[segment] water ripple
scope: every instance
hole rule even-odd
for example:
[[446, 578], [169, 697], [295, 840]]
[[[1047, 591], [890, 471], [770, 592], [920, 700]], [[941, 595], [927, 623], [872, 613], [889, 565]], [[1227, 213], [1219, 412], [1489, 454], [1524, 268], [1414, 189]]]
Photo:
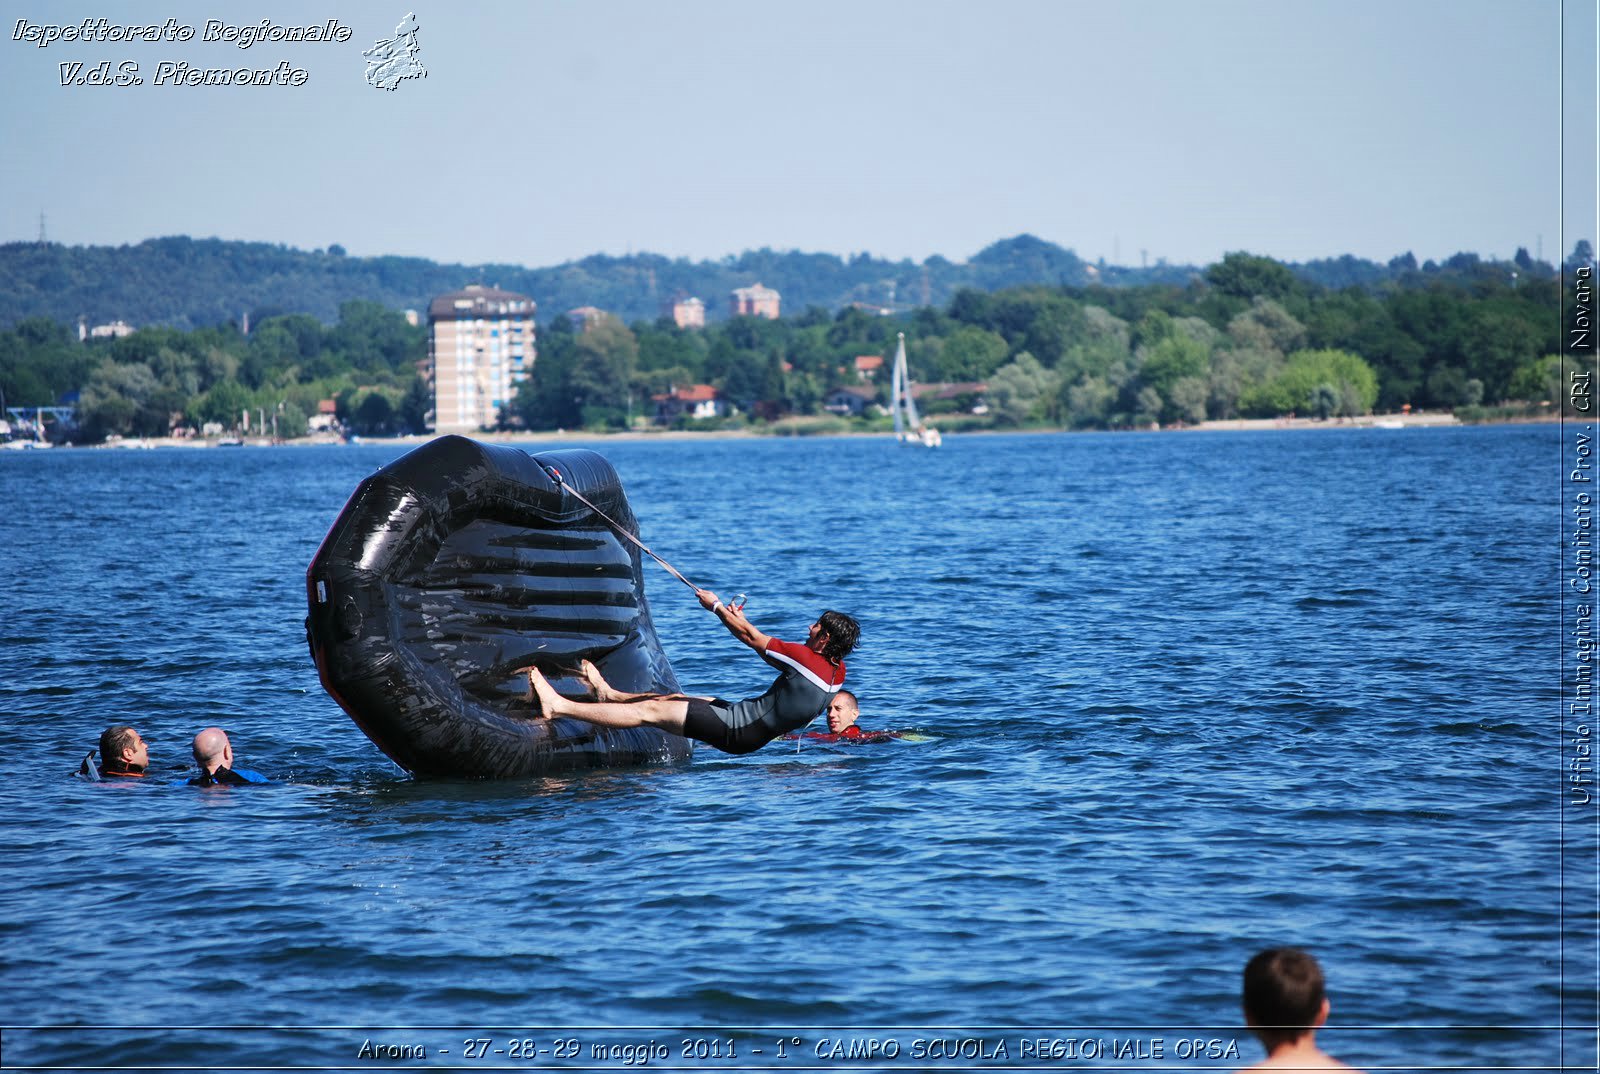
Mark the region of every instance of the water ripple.
[[[734, 759], [702, 749], [690, 766], [487, 783], [409, 781], [323, 694], [303, 646], [303, 569], [354, 483], [392, 455], [388, 447], [229, 452], [51, 452], [0, 461], [11, 501], [63, 503], [34, 517], [0, 645], [0, 749], [16, 773], [0, 789], [11, 822], [0, 902], [0, 997], [13, 1024], [518, 1024], [1160, 1024], [1234, 1024], [1238, 968], [1255, 948], [1290, 939], [1318, 951], [1345, 1024], [1550, 1024], [1564, 995], [1546, 980], [1559, 924], [1547, 714], [1555, 710], [1545, 474], [1554, 431], [1537, 427], [1376, 438], [1357, 430], [1247, 437], [951, 437], [937, 460], [869, 440], [606, 445], [653, 546], [709, 586], [752, 592], [752, 619], [793, 635], [826, 603], [859, 612], [865, 643], [850, 665], [868, 726], [915, 729], [919, 740], [848, 749], [801, 742]], [[659, 573], [650, 576], [652, 609], [680, 679], [691, 688], [743, 697], [761, 677], [749, 658]], [[117, 1045], [37, 1045], [17, 1062], [205, 1065], [216, 1040], [139, 1031]], [[156, 775], [139, 786], [91, 786], [69, 777], [103, 726], [132, 721], [151, 742]], [[242, 763], [278, 781], [245, 794], [185, 788], [189, 736], [209, 722], [228, 728]], [[1524, 1062], [1517, 1038], [1451, 1031], [1429, 1039], [1430, 1064]], [[307, 1036], [260, 1036], [244, 1065], [303, 1065]], [[1382, 1066], [1410, 1040], [1376, 1033], [1341, 1042], [1342, 1059]], [[792, 490], [796, 465], [851, 476], [843, 494]], [[964, 479], [972, 471], [1007, 475], [1002, 496]], [[1471, 563], [1471, 585], [1442, 572]]]

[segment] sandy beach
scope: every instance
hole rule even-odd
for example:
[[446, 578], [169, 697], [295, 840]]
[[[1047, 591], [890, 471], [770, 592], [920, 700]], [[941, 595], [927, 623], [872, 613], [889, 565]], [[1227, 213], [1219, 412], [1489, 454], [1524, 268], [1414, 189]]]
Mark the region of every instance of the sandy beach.
[[[623, 442], [658, 442], [810, 435], [892, 438], [889, 431], [839, 431], [813, 432], [805, 422], [774, 426], [709, 431], [663, 430], [637, 430], [614, 432], [594, 432], [579, 430], [523, 431], [486, 431], [473, 434], [475, 439], [491, 443], [559, 444], [600, 440]], [[1303, 430], [1437, 428], [1463, 425], [1453, 414], [1446, 412], [1418, 412], [1407, 414], [1375, 414], [1350, 418], [1322, 420], [1306, 417], [1218, 420], [1183, 426], [1171, 426], [1146, 431], [1170, 433]], [[101, 449], [134, 449], [164, 447], [205, 448], [225, 446], [218, 441], [195, 438], [146, 438], [111, 441], [94, 447]], [[336, 436], [318, 435], [275, 443], [267, 438], [244, 438], [243, 447], [334, 445], [345, 442]], [[952, 430], [945, 435], [964, 436], [1000, 436], [1042, 432], [1069, 432], [1073, 430], [1029, 428]], [[401, 445], [424, 442], [432, 435], [411, 435], [399, 437], [361, 437], [361, 444]]]

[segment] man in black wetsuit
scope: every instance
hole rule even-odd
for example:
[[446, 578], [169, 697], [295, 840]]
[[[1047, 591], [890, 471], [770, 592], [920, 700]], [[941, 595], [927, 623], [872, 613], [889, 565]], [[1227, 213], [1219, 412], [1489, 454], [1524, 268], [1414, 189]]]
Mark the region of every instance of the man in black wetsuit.
[[102, 779], [137, 779], [145, 776], [149, 761], [147, 745], [137, 731], [129, 725], [112, 725], [101, 734], [99, 750], [101, 758], [99, 773]]
[[536, 668], [528, 668], [530, 684], [543, 717], [571, 716], [609, 728], [651, 726], [700, 741], [731, 754], [749, 753], [816, 718], [842, 686], [847, 672], [842, 659], [856, 646], [860, 627], [854, 618], [836, 611], [825, 611], [810, 627], [805, 645], [775, 639], [753, 626], [740, 609], [724, 605], [710, 590], [696, 590], [701, 605], [714, 613], [735, 638], [753, 649], [780, 674], [764, 694], [737, 702], [675, 694], [625, 694], [609, 686], [591, 662], [583, 661], [582, 676], [595, 692], [595, 702], [576, 701], [557, 694]]
[[188, 784], [198, 786], [230, 786], [266, 783], [265, 777], [247, 769], [236, 769], [233, 765], [234, 758], [230, 740], [220, 727], [209, 727], [196, 734], [192, 746], [192, 752], [200, 771], [199, 775], [190, 779]]

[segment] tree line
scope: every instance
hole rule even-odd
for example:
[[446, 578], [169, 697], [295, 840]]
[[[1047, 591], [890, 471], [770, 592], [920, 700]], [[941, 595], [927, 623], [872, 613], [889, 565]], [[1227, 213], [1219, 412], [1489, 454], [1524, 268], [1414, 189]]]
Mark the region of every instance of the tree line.
[[[766, 418], [817, 413], [831, 388], [856, 384], [854, 357], [893, 354], [897, 332], [905, 332], [910, 373], [920, 383], [981, 384], [990, 424], [1114, 428], [1294, 414], [1334, 417], [1402, 409], [1452, 409], [1547, 403], [1560, 400], [1559, 279], [1551, 273], [1508, 273], [1476, 262], [1454, 277], [1375, 291], [1357, 285], [1334, 290], [1309, 282], [1272, 259], [1236, 252], [1186, 284], [1120, 288], [1024, 286], [993, 292], [963, 289], [945, 306], [889, 318], [851, 307], [834, 314], [816, 307], [783, 319], [741, 318], [702, 330], [683, 330], [665, 319], [628, 325], [609, 317], [579, 333], [561, 318], [541, 335], [539, 362], [508, 412], [508, 420], [535, 428], [620, 427], [671, 386], [707, 382], [746, 414]], [[975, 389], [924, 408], [936, 413], [970, 402]], [[879, 403], [887, 403], [886, 375], [875, 383]]]
[[[857, 355], [884, 356], [883, 375], [865, 385], [887, 403], [887, 366], [902, 331], [915, 381], [963, 385], [923, 409], [959, 411], [981, 398], [989, 412], [966, 423], [1111, 428], [1293, 413], [1328, 417], [1412, 408], [1447, 409], [1559, 405], [1566, 370], [1559, 355], [1560, 277], [1476, 262], [1451, 275], [1383, 287], [1323, 288], [1272, 259], [1235, 252], [1186, 282], [1133, 287], [1030, 285], [994, 291], [961, 289], [945, 304], [891, 317], [850, 305], [835, 313], [818, 306], [775, 320], [747, 316], [688, 330], [663, 319], [600, 318], [579, 331], [563, 316], [540, 330], [532, 373], [502, 415], [505, 425], [533, 428], [621, 428], [653, 412], [652, 397], [689, 384], [711, 384], [750, 421], [819, 414], [831, 389], [863, 385], [854, 368]], [[81, 438], [164, 435], [173, 424], [236, 426], [243, 411], [278, 414], [280, 431], [301, 432], [320, 400], [333, 399], [346, 427], [367, 435], [422, 430], [432, 399], [420, 371], [427, 354], [426, 329], [371, 300], [347, 300], [331, 325], [303, 312], [256, 319], [248, 336], [231, 322], [198, 329], [143, 328], [122, 339], [81, 342], [65, 325], [47, 318], [28, 318], [0, 335], [0, 390], [9, 405], [47, 405], [77, 391]]]
[[64, 325], [46, 318], [31, 318], [0, 334], [0, 393], [9, 407], [75, 402], [77, 416], [76, 439], [94, 443], [111, 435], [165, 437], [174, 427], [201, 430], [210, 423], [232, 432], [242, 426], [244, 413], [274, 417], [283, 436], [302, 436], [322, 400], [335, 400], [338, 418], [349, 427], [375, 435], [421, 427], [432, 400], [417, 366], [426, 356], [426, 329], [410, 325], [402, 314], [368, 301], [348, 301], [339, 306], [339, 320], [330, 326], [304, 313], [270, 317], [258, 322], [247, 336], [233, 323], [187, 331], [166, 327], [142, 328], [122, 338], [81, 341]]
[[[694, 261], [643, 252], [621, 257], [596, 255], [554, 266], [440, 264], [423, 258], [351, 256], [337, 243], [310, 252], [281, 245], [173, 236], [117, 247], [15, 242], [0, 245], [0, 328], [12, 328], [27, 318], [44, 317], [74, 326], [81, 316], [91, 325], [120, 319], [131, 324], [201, 329], [248, 315], [254, 324], [273, 316], [302, 312], [331, 323], [343, 301], [366, 300], [393, 309], [424, 309], [429, 298], [475, 281], [536, 297], [542, 325], [573, 308], [592, 305], [612, 312], [629, 324], [655, 319], [666, 300], [681, 292], [701, 298], [712, 321], [726, 318], [728, 292], [759, 281], [782, 292], [784, 310], [797, 313], [816, 305], [833, 311], [855, 302], [902, 312], [929, 306], [945, 308], [960, 290], [996, 291], [1020, 286], [1183, 287], [1204, 276], [1204, 268], [1157, 261], [1147, 266], [1123, 266], [1081, 258], [1073, 251], [1029, 234], [995, 242], [963, 262], [934, 255], [921, 260], [760, 249], [715, 260]], [[1425, 287], [1438, 282], [1468, 282], [1482, 274], [1554, 277], [1556, 269], [1519, 249], [1510, 261], [1483, 260], [1471, 252], [1421, 264], [1408, 252], [1383, 264], [1347, 255], [1286, 266], [1309, 285], [1330, 290]]]

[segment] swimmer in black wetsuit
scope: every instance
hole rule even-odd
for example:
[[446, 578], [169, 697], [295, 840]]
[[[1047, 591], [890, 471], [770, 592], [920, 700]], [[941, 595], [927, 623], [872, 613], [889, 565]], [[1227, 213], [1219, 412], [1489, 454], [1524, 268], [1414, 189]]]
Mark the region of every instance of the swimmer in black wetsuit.
[[149, 762], [148, 747], [136, 729], [128, 725], [113, 725], [103, 732], [100, 739], [100, 750], [101, 762], [98, 774], [102, 780], [144, 778]]
[[727, 607], [710, 590], [695, 591], [703, 607], [713, 612], [730, 632], [781, 673], [764, 694], [737, 702], [675, 694], [626, 694], [611, 688], [591, 662], [583, 661], [582, 676], [595, 692], [595, 702], [578, 701], [558, 695], [536, 668], [526, 669], [542, 716], [572, 716], [604, 727], [625, 728], [651, 726], [701, 741], [730, 754], [748, 753], [816, 718], [843, 684], [846, 672], [843, 658], [855, 647], [860, 627], [851, 616], [826, 610], [809, 629], [805, 645], [781, 641], [756, 629], [739, 609]]
[[268, 782], [263, 776], [250, 770], [234, 767], [231, 743], [224, 731], [218, 727], [209, 727], [196, 734], [192, 746], [193, 755], [201, 773], [187, 781], [190, 785], [206, 787], [246, 785]]

